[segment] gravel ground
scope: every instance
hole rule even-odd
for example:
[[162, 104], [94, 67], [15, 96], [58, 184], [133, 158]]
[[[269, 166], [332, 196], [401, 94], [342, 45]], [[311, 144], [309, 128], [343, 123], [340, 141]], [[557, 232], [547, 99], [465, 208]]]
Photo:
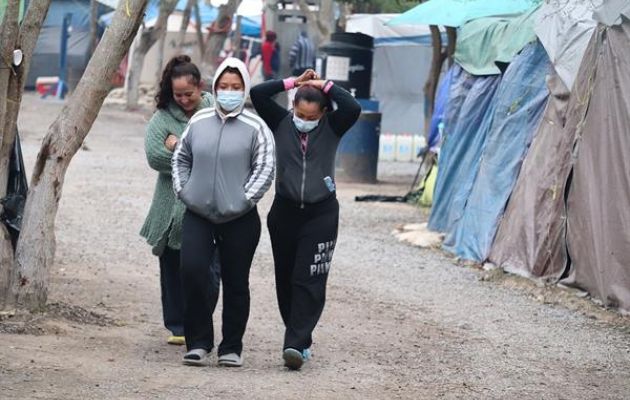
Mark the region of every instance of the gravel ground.
[[[380, 164], [380, 185], [340, 184], [341, 220], [339, 240], [330, 277], [327, 306], [315, 336], [315, 359], [300, 372], [286, 372], [281, 363], [282, 326], [275, 302], [272, 260], [268, 234], [264, 231], [251, 272], [252, 311], [245, 339], [244, 369], [193, 368], [180, 365], [183, 348], [165, 345], [167, 333], [161, 325], [157, 261], [137, 234], [149, 205], [155, 177], [144, 161], [143, 138], [146, 114], [124, 112], [111, 107], [103, 109], [87, 140], [87, 148], [78, 153], [68, 171], [57, 221], [57, 260], [51, 272], [50, 312], [27, 321], [6, 318], [0, 322], [0, 377], [1, 399], [60, 399], [64, 398], [115, 399], [196, 399], [221, 397], [228, 399], [394, 399], [630, 399], [630, 324], [627, 318], [591, 307], [586, 301], [564, 302], [550, 290], [509, 278], [489, 279], [481, 270], [457, 266], [450, 257], [436, 250], [421, 250], [398, 242], [390, 233], [398, 224], [423, 221], [423, 214], [407, 204], [354, 203], [355, 194], [403, 194], [416, 169], [413, 164]], [[62, 104], [26, 95], [20, 122], [27, 168], [31, 166], [45, 130]], [[261, 215], [266, 215], [272, 196], [268, 194], [260, 206]]]

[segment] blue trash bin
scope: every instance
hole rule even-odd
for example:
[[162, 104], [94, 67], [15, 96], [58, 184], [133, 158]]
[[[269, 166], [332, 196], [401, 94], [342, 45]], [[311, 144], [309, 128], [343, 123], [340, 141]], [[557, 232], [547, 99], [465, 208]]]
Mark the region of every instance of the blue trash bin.
[[335, 173], [337, 179], [344, 181], [364, 183], [375, 183], [377, 180], [377, 166], [378, 162], [381, 113], [377, 112], [367, 112], [363, 111], [355, 125], [342, 137], [337, 151]]

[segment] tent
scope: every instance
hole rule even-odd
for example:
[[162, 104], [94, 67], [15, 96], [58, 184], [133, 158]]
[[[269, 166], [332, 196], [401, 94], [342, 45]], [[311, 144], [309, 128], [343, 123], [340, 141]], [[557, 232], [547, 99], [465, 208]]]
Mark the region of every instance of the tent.
[[566, 106], [567, 91], [557, 90], [545, 114], [545, 123], [541, 126], [525, 164], [490, 255], [491, 261], [509, 271], [531, 277], [547, 279], [584, 289], [606, 306], [616, 307], [630, 313], [630, 213], [627, 208], [630, 203], [630, 95], [630, 19], [630, 9], [625, 2], [609, 1], [593, 14], [599, 20], [584, 54]]
[[[470, 192], [464, 193], [465, 203], [455, 227], [445, 238], [444, 247], [463, 259], [481, 261], [487, 258], [498, 227], [501, 216], [520, 171], [522, 161], [540, 122], [548, 97], [546, 78], [550, 70], [550, 64], [547, 54], [540, 43], [534, 42], [526, 46], [512, 61], [502, 77], [496, 93], [496, 104], [493, 112], [491, 125], [485, 139], [478, 168]], [[454, 201], [453, 206], [460, 210], [458, 203]]]
[[[423, 88], [430, 69], [432, 53], [430, 30], [425, 26], [390, 26], [385, 24], [399, 14], [356, 14], [348, 16], [346, 32], [360, 32], [374, 37], [374, 52], [372, 76], [372, 97], [378, 100], [381, 114], [381, 137], [404, 137], [409, 140], [407, 161], [416, 154], [412, 149], [412, 138], [419, 138], [424, 135], [424, 113], [425, 105]], [[391, 149], [392, 157], [395, 150]], [[382, 140], [381, 145], [386, 142]]]
[[[443, 122], [444, 136], [439, 158], [433, 205], [428, 225], [430, 229], [445, 233], [444, 248], [465, 259], [482, 261], [486, 259], [504, 208], [519, 171], [521, 163], [542, 114], [547, 96], [545, 82], [549, 61], [540, 44], [526, 44], [535, 41], [533, 22], [536, 12], [536, 7], [518, 16], [483, 18], [469, 22], [460, 28], [457, 45], [459, 54], [456, 58], [457, 68], [463, 69], [452, 77], [451, 90]], [[509, 64], [504, 74], [500, 74], [499, 63]]]
[[[42, 76], [59, 76], [60, 44], [63, 18], [66, 13], [72, 13], [71, 30], [67, 46], [67, 74], [69, 87], [73, 89], [84, 72], [90, 57], [90, 0], [52, 0], [37, 42], [26, 83], [26, 88], [34, 88], [37, 77]], [[103, 5], [99, 5], [98, 11], [99, 15], [111, 10]], [[99, 27], [99, 38], [103, 31], [103, 27]]]

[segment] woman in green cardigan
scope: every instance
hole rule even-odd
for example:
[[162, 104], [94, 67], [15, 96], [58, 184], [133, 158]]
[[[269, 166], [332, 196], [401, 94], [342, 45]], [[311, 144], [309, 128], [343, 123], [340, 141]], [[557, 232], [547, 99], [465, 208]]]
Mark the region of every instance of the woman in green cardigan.
[[[159, 173], [150, 209], [140, 233], [153, 248], [153, 254], [159, 257], [162, 306], [165, 327], [172, 332], [168, 340], [168, 344], [185, 345], [184, 335], [183, 312], [184, 307], [180, 276], [181, 227], [185, 206], [176, 197], [172, 189], [171, 160], [173, 152], [190, 119], [197, 110], [213, 106], [212, 94], [202, 91], [201, 73], [188, 56], [181, 55], [170, 59], [163, 72], [158, 93], [155, 98], [157, 103], [157, 110], [153, 115], [147, 127], [145, 141], [145, 151], [149, 166]], [[214, 272], [218, 275], [218, 262], [216, 257], [212, 267]], [[219, 296], [217, 286], [209, 296]]]

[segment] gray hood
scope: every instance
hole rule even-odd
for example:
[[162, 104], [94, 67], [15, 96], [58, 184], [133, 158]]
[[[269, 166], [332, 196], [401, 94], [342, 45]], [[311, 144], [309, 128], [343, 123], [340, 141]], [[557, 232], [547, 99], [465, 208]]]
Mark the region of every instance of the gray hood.
[[215, 100], [215, 107], [217, 112], [222, 119], [225, 119], [229, 117], [234, 117], [240, 114], [244, 107], [246, 99], [248, 98], [251, 86], [251, 79], [246, 65], [240, 60], [233, 57], [229, 57], [224, 60], [217, 69], [215, 73], [212, 85], [212, 95], [216, 100], [216, 87], [218, 79], [226, 68], [230, 67], [238, 69], [243, 79], [244, 85], [244, 96], [241, 104], [233, 111], [227, 114], [221, 109], [219, 104]]

